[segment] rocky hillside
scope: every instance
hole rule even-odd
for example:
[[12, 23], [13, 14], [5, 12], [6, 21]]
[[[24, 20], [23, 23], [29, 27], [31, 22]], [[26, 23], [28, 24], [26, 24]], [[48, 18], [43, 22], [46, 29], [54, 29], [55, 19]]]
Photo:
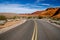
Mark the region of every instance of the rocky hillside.
[[53, 16], [53, 17], [58, 18], [60, 18], [60, 7]]
[[34, 14], [35, 16], [35, 14], [39, 16], [46, 17], [53, 17], [60, 18], [60, 8], [47, 8], [46, 10], [40, 11], [38, 11], [31, 14]]
[[54, 14], [56, 14], [57, 16], [58, 12], [57, 15], [56, 13], [57, 12], [59, 8], [50, 8], [46, 9], [42, 14], [44, 15], [51, 16], [51, 17], [56, 15]]
[[60, 8], [47, 8], [46, 10], [38, 11], [35, 12], [30, 14], [21, 14], [9, 13], [0, 13], [0, 15], [3, 15], [7, 17], [20, 16], [20, 17], [23, 16], [21, 17], [25, 16], [23, 17], [34, 16], [38, 16], [45, 17], [49, 17], [60, 18]]

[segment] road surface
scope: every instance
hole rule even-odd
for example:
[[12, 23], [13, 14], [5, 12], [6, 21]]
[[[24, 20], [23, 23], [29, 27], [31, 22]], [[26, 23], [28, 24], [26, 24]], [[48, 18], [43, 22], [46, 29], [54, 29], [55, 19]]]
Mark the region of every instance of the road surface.
[[4, 33], [0, 34], [0, 40], [60, 40], [60, 28], [57, 27], [53, 25], [42, 20], [28, 20], [23, 24], [18, 26]]

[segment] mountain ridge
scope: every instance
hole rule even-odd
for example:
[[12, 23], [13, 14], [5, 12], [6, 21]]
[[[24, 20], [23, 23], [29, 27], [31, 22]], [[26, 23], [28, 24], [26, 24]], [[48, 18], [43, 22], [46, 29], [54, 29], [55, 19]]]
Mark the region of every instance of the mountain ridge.
[[58, 8], [48, 8], [44, 10], [40, 11], [37, 11], [30, 14], [22, 14], [10, 13], [0, 13], [0, 15], [4, 15], [8, 17], [19, 16], [23, 16], [21, 17], [26, 16], [26, 17], [31, 16], [38, 16], [45, 17], [49, 17], [60, 18], [60, 8], [56, 7]]

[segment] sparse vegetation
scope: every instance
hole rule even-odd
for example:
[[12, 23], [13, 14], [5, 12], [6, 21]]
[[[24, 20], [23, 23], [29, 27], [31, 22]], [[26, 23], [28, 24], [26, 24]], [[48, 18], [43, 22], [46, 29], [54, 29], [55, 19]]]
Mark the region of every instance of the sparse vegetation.
[[53, 22], [56, 24], [60, 25], [60, 22]]
[[5, 16], [1, 15], [0, 16], [0, 20], [6, 20], [7, 18]]
[[16, 19], [18, 17], [15, 16], [11, 19]]
[[0, 25], [4, 25], [7, 21], [7, 18], [5, 16], [1, 15], [0, 16]]
[[28, 19], [33, 18], [29, 16]]
[[51, 17], [50, 19], [52, 20], [48, 20], [52, 23], [54, 23], [60, 25], [60, 18], [55, 18]]
[[60, 18], [53, 18], [53, 17], [50, 19], [58, 21], [59, 19], [60, 21]]
[[42, 19], [44, 17], [38, 16], [38, 19]]

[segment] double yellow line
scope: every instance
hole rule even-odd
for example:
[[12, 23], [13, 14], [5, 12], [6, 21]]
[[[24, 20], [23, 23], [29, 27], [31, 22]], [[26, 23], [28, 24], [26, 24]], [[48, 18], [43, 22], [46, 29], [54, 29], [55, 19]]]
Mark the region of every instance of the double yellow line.
[[34, 29], [32, 37], [32, 40], [37, 40], [37, 32], [38, 34], [37, 29], [37, 24], [35, 20], [34, 21], [35, 24]]

